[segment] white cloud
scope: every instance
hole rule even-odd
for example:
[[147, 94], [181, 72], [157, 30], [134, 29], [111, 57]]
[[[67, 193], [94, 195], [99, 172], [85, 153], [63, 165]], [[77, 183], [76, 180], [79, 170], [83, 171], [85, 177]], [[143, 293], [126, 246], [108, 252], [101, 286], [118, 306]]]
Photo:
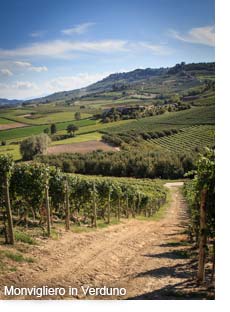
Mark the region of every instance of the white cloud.
[[170, 48], [166, 45], [162, 44], [158, 45], [156, 44], [152, 44], [148, 42], [140, 42], [136, 45], [139, 47], [146, 50], [149, 50], [154, 53], [152, 54], [159, 55], [168, 55], [172, 53], [172, 49]]
[[35, 72], [41, 72], [46, 71], [44, 72], [48, 71], [48, 68], [45, 66], [36, 66], [38, 67], [33, 66], [28, 69]]
[[35, 31], [31, 33], [30, 32], [29, 36], [34, 38], [38, 38], [39, 36], [39, 38], [43, 36], [46, 32], [47, 31]]
[[46, 82], [45, 87], [46, 92], [50, 93], [55, 92], [62, 91], [66, 91], [85, 87], [104, 78], [110, 74], [111, 73], [105, 72], [103, 73], [97, 73], [93, 74], [85, 73], [81, 73], [77, 75], [73, 76], [62, 76], [58, 77]]
[[12, 85], [12, 88], [19, 89], [23, 89], [21, 90], [28, 89], [37, 89], [37, 85], [35, 83], [28, 81], [18, 81]]
[[54, 40], [54, 41], [34, 43], [25, 47], [13, 49], [5, 50], [7, 49], [0, 49], [0, 58], [25, 57], [38, 57], [36, 56], [45, 57], [57, 57], [61, 58], [72, 57], [74, 52], [106, 52], [104, 53], [110, 52], [125, 51], [127, 50], [126, 46], [127, 42], [123, 40], [113, 40], [91, 41], [74, 41], [58, 40]]
[[45, 66], [33, 66], [31, 63], [22, 61], [16, 61], [13, 63], [19, 67], [24, 68], [25, 68], [32, 71], [37, 72], [49, 71], [47, 70], [49, 69]]
[[77, 25], [71, 28], [65, 29], [61, 31], [63, 34], [68, 35], [78, 34], [82, 34], [88, 31], [88, 29], [94, 25], [96, 24], [94, 23], [84, 23]]
[[50, 94], [55, 92], [72, 90], [85, 87], [97, 81], [102, 79], [110, 74], [110, 72], [105, 72], [101, 73], [96, 73], [92, 74], [86, 73], [81, 73], [77, 75], [73, 76], [61, 76], [42, 82], [44, 83], [39, 84], [29, 81], [18, 81], [7, 84], [8, 83], [0, 83], [0, 98], [17, 99], [22, 99], [39, 97]]
[[[110, 40], [92, 41], [60, 40], [54, 40], [54, 41], [34, 43], [25, 47], [8, 50], [0, 49], [0, 58], [29, 57], [39, 57], [62, 58], [73, 58], [77, 56], [76, 52], [77, 53], [105, 53], [128, 52], [137, 52], [149, 50], [155, 54], [162, 55], [166, 55], [171, 53], [173, 51], [167, 45], [163, 44], [156, 44], [148, 42], [134, 42], [123, 40]], [[20, 66], [28, 67], [33, 66], [27, 62], [18, 61], [14, 63]], [[46, 71], [45, 66], [39, 71]]]
[[28, 62], [20, 61], [15, 61], [14, 64], [20, 67], [27, 67], [27, 68], [32, 66], [32, 64]]
[[17, 99], [24, 99], [26, 98], [40, 96], [41, 94], [41, 90], [35, 83], [28, 81], [15, 81], [17, 82], [9, 83], [10, 84], [4, 83], [0, 83], [0, 98]]
[[214, 26], [206, 26], [204, 27], [192, 28], [189, 32], [183, 35], [178, 32], [174, 30], [171, 30], [170, 32], [173, 37], [181, 41], [187, 42], [189, 43], [200, 44], [209, 46], [214, 47], [215, 45], [215, 30]]
[[8, 69], [3, 68], [5, 69], [0, 69], [0, 74], [4, 76], [8, 76], [9, 77], [13, 75], [12, 71], [11, 71]]

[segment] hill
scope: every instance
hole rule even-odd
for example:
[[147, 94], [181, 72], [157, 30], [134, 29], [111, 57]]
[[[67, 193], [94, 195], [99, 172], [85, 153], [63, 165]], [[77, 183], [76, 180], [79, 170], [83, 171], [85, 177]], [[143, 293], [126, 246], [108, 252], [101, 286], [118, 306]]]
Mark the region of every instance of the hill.
[[14, 100], [9, 100], [4, 98], [0, 98], [0, 106], [9, 106], [7, 105], [12, 106], [17, 105], [21, 103], [23, 102], [20, 100], [12, 99]]
[[[179, 91], [185, 89], [189, 86], [195, 87], [201, 85], [203, 77], [209, 77], [211, 79], [215, 73], [215, 63], [198, 63], [186, 64], [182, 62], [181, 64], [177, 64], [173, 67], [169, 68], [156, 68], [136, 69], [130, 72], [116, 73], [110, 75], [102, 80], [88, 86], [89, 87], [68, 91], [58, 92], [41, 98], [25, 101], [24, 104], [41, 103], [47, 103], [55, 101], [73, 101], [83, 97], [86, 97], [92, 94], [114, 91], [135, 90], [145, 90], [155, 85], [156, 90], [163, 86], [168, 90], [175, 90]], [[164, 85], [164, 81], [166, 81], [166, 85]]]

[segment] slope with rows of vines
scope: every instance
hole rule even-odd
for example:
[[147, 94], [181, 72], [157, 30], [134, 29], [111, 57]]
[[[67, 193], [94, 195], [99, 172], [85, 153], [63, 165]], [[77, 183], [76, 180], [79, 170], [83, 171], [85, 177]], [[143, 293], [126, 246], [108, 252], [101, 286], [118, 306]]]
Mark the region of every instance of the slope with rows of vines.
[[214, 126], [210, 125], [202, 125], [198, 126], [193, 126], [182, 129], [179, 133], [173, 135], [161, 137], [161, 138], [147, 140], [154, 145], [158, 145], [163, 148], [176, 153], [192, 152], [193, 151], [199, 150], [206, 146], [211, 148], [214, 144]]

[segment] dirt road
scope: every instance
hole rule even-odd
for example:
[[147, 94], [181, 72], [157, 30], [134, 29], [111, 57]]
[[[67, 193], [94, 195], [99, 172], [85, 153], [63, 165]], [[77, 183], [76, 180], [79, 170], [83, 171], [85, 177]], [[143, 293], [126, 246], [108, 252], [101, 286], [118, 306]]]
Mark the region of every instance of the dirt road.
[[[183, 183], [168, 183], [167, 187], [171, 189], [172, 199], [165, 215], [161, 220], [153, 221], [130, 220], [104, 229], [88, 233], [66, 233], [58, 240], [49, 240], [33, 248], [32, 255], [36, 260], [34, 264], [22, 264], [17, 271], [0, 278], [0, 285], [13, 285], [17, 287], [29, 287], [46, 285], [50, 287], [75, 287], [80, 288], [81, 285], [88, 285], [94, 287], [124, 287], [127, 291], [126, 296], [102, 297], [86, 296], [81, 292], [71, 299], [163, 299], [174, 299], [172, 291], [179, 287], [191, 277], [191, 273], [186, 269], [190, 259], [182, 257], [180, 251], [186, 247], [178, 243], [184, 239], [184, 226], [186, 222], [186, 207], [178, 187]], [[32, 299], [22, 295], [16, 299]], [[63, 299], [62, 296], [52, 296], [53, 299]], [[44, 297], [41, 299], [49, 299], [52, 297]]]

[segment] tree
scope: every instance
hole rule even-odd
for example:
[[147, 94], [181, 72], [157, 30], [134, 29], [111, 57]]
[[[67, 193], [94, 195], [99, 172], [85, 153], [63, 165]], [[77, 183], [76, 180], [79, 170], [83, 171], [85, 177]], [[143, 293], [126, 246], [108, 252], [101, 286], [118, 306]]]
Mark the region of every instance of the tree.
[[76, 112], [74, 116], [75, 118], [75, 120], [79, 121], [81, 118], [81, 113], [80, 112]]
[[49, 128], [46, 128], [42, 131], [46, 134], [49, 134], [49, 130], [50, 132]]
[[32, 136], [22, 141], [20, 145], [20, 151], [23, 160], [32, 160], [35, 155], [42, 154], [46, 154], [47, 150], [48, 147], [50, 143], [50, 139], [48, 135], [46, 134], [39, 134], [41, 135]]
[[71, 134], [73, 137], [75, 134], [75, 133], [78, 129], [79, 128], [75, 125], [73, 124], [69, 124], [71, 125], [68, 125], [66, 131], [67, 129], [67, 133]]
[[50, 128], [51, 134], [55, 134], [57, 131], [57, 129], [56, 124], [52, 124]]

